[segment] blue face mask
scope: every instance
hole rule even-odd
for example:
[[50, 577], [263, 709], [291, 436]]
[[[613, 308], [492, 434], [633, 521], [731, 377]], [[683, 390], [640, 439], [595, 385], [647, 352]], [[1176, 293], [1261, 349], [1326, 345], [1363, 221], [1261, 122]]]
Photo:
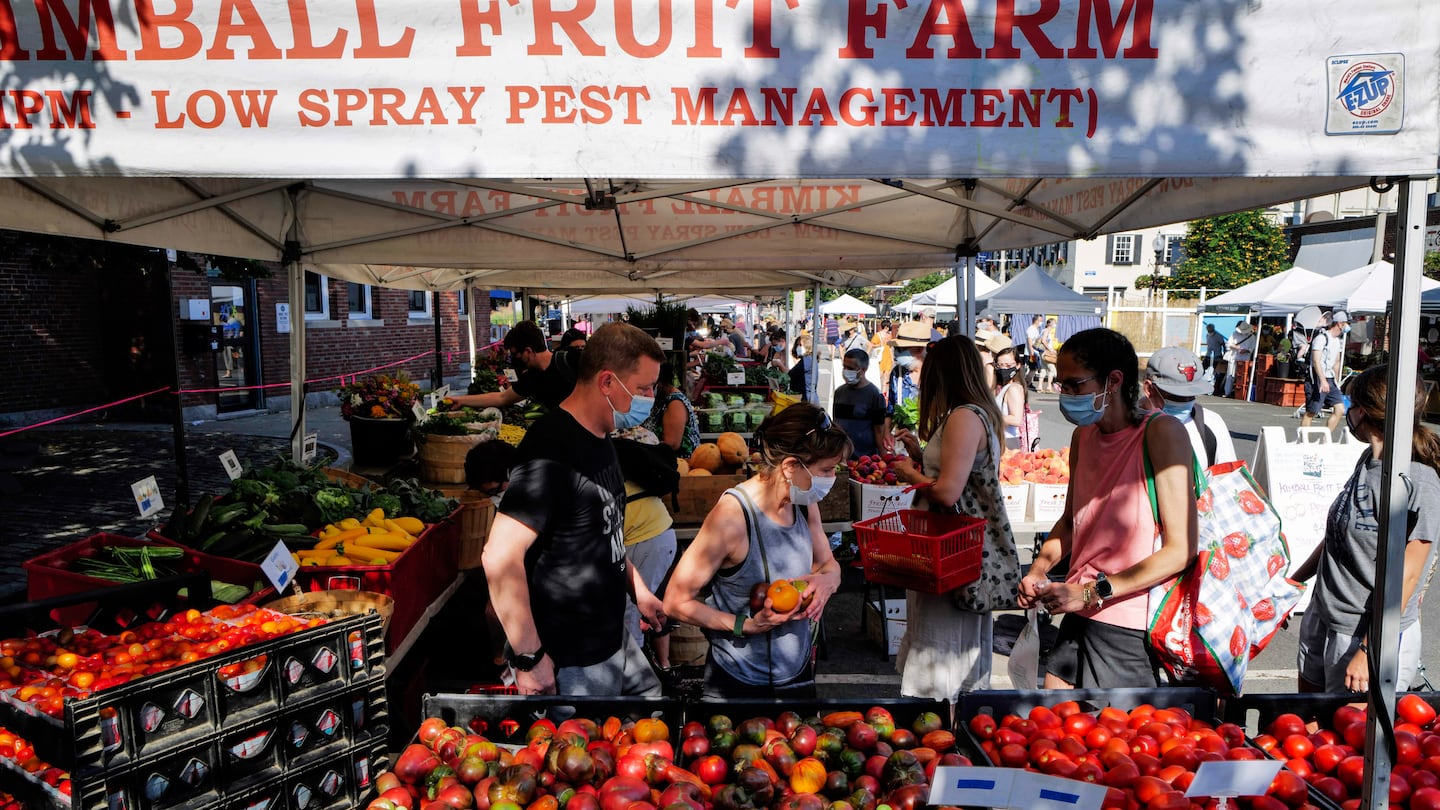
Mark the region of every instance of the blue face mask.
[[1194, 401], [1180, 402], [1176, 402], [1165, 399], [1162, 402], [1161, 411], [1183, 421], [1187, 421], [1191, 418], [1194, 405]]
[[[647, 419], [654, 405], [654, 398], [635, 395], [631, 394], [631, 404], [626, 412], [617, 411], [611, 403], [612, 412], [614, 416], [614, 430], [622, 430], [639, 426]], [[616, 381], [626, 393], [630, 394], [629, 390], [616, 377]]]
[[[1066, 420], [1077, 426], [1085, 426], [1094, 424], [1100, 420], [1108, 404], [1108, 388], [1098, 394], [1059, 394], [1059, 405]], [[1098, 408], [1095, 403], [1097, 399], [1102, 400]]]

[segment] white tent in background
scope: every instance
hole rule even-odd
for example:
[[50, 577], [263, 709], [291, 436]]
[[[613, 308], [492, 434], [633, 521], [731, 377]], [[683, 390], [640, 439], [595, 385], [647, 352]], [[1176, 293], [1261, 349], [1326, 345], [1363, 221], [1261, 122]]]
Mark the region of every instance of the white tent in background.
[[848, 294], [845, 294], [821, 305], [820, 310], [821, 314], [840, 315], [848, 314], [855, 315], [876, 315], [876, 308], [861, 301]]
[[621, 295], [596, 295], [572, 299], [569, 303], [569, 309], [572, 314], [616, 314], [623, 313], [630, 309], [641, 310], [655, 309], [655, 299]]
[[1205, 301], [1206, 308], [1239, 310], [1246, 311], [1263, 316], [1292, 314], [1307, 305], [1318, 303], [1312, 296], [1312, 291], [1329, 278], [1297, 266], [1245, 285]]
[[[916, 307], [933, 306], [937, 309], [937, 315], [943, 309], [954, 310], [958, 301], [958, 292], [956, 280], [952, 278], [913, 297]], [[1002, 285], [981, 272], [974, 272], [975, 295], [977, 299], [986, 297]]]
[[[1307, 291], [1308, 299], [1303, 303], [1345, 309], [1352, 313], [1384, 313], [1390, 308], [1394, 267], [1390, 262], [1380, 261], [1326, 279]], [[1440, 282], [1427, 278], [1421, 278], [1420, 285], [1423, 301], [1425, 292], [1440, 289]]]

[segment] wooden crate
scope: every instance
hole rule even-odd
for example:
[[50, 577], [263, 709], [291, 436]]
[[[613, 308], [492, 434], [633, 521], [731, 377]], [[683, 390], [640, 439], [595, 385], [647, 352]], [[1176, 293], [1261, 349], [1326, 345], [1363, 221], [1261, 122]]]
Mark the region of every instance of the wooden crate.
[[1304, 404], [1305, 394], [1303, 382], [1297, 379], [1277, 378], [1267, 378], [1265, 382], [1264, 401], [1270, 404], [1285, 407], [1298, 407]]
[[719, 500], [724, 491], [746, 480], [746, 476], [741, 474], [728, 475], [696, 476], [681, 476], [679, 484], [679, 491], [664, 499], [675, 524], [701, 524]]

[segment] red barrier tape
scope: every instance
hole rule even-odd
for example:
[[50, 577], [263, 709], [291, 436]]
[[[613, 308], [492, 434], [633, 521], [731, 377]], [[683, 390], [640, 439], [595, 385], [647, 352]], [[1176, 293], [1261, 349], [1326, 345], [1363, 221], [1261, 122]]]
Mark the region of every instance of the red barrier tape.
[[170, 392], [170, 387], [162, 387], [154, 390], [66, 415], [46, 420], [0, 433], [0, 438], [48, 425], [68, 420], [79, 416], [148, 397], [160, 393]]

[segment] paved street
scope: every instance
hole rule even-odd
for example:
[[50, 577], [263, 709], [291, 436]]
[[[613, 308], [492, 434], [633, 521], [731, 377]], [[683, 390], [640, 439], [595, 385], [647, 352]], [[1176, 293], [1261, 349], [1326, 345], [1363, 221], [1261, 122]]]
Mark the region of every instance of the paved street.
[[[154, 522], [138, 519], [128, 484], [149, 474], [155, 474], [167, 499], [173, 491], [175, 479], [171, 430], [165, 425], [60, 424], [0, 441], [0, 474], [10, 474], [19, 491], [0, 490], [0, 518], [10, 530], [5, 542], [10, 552], [0, 564], [0, 597], [23, 598], [25, 580], [19, 562], [98, 531], [140, 535]], [[860, 628], [861, 594], [858, 578], [833, 599], [825, 621], [829, 653], [819, 669], [823, 696], [897, 696], [899, 683], [891, 660], [880, 657], [878, 648]], [[288, 413], [269, 413], [189, 424], [186, 430], [193, 493], [220, 490], [226, 480], [216, 456], [233, 448], [241, 458], [260, 463], [284, 451], [289, 430]], [[1298, 426], [1291, 409], [1205, 397], [1201, 401], [1226, 419], [1241, 458], [1252, 462], [1262, 425]], [[1253, 664], [1248, 690], [1259, 692], [1294, 691], [1295, 625], [1281, 634]], [[349, 432], [336, 406], [308, 410], [309, 430], [319, 433], [323, 451], [333, 455], [336, 465], [349, 465]], [[1037, 394], [1031, 406], [1042, 411], [1042, 446], [1059, 447], [1068, 444], [1071, 427], [1060, 417], [1054, 394]], [[1440, 650], [1428, 648], [1424, 659], [1429, 672], [1440, 673]], [[1008, 687], [1003, 656], [995, 657], [995, 687]], [[1426, 605], [1424, 623], [1436, 627], [1436, 608]]]

